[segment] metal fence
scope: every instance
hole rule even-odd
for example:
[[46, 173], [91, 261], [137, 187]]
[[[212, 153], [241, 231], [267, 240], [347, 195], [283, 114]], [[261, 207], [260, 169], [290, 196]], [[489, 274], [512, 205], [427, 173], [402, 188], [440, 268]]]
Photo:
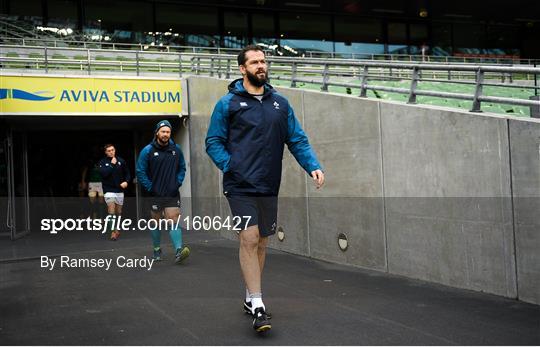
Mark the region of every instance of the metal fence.
[[[272, 79], [286, 81], [293, 87], [297, 87], [298, 83], [308, 83], [318, 85], [322, 91], [328, 91], [329, 86], [346, 87], [351, 91], [356, 90], [359, 97], [366, 97], [368, 91], [382, 91], [406, 95], [409, 103], [416, 103], [418, 96], [425, 96], [472, 101], [471, 111], [481, 111], [483, 102], [531, 107], [540, 107], [540, 101], [520, 98], [485, 95], [483, 91], [485, 86], [526, 89], [536, 96], [538, 92], [537, 78], [540, 73], [540, 68], [531, 67], [459, 64], [446, 64], [364, 61], [340, 59], [291, 58], [267, 56], [269, 72]], [[187, 74], [215, 76], [228, 79], [239, 75], [235, 55], [191, 52], [164, 52], [100, 49], [60, 48], [0, 45], [0, 67], [2, 71], [40, 71], [48, 73], [95, 74], [162, 75], [182, 77]], [[436, 82], [448, 87], [465, 84], [473, 89], [470, 93], [435, 90], [427, 90], [419, 86], [423, 82]], [[380, 81], [399, 81], [407, 84], [407, 88], [384, 85]]]
[[[164, 52], [180, 52], [222, 54], [236, 54], [241, 50], [238, 48], [228, 48], [172, 45], [168, 45], [148, 43], [120, 43], [101, 41], [82, 41], [27, 37], [29, 38], [9, 37], [5, 36], [0, 38], [0, 42], [7, 45], [28, 46], [43, 46], [59, 48], [74, 48], [99, 49], [153, 51]], [[414, 62], [443, 63], [450, 64], [454, 63], [477, 64], [516, 65], [528, 65], [533, 66], [540, 65], [540, 59], [520, 59], [516, 57], [500, 57], [494, 56], [490, 57], [446, 56], [403, 54], [378, 54], [366, 53], [334, 52], [314, 51], [308, 50], [303, 53], [305, 58], [340, 59]], [[267, 54], [276, 55], [276, 52], [272, 50], [267, 50]]]

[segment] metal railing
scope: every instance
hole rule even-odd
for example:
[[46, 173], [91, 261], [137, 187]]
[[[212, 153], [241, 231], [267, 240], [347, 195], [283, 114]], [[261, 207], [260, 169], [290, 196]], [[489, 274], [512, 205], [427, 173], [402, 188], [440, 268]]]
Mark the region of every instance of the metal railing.
[[473, 64], [518, 65], [540, 65], [540, 59], [523, 59], [516, 56], [495, 56], [497, 55], [487, 56], [474, 55], [468, 56], [464, 55], [460, 56], [442, 55], [403, 54], [391, 53], [382, 54], [370, 53], [336, 52], [307, 51], [303, 54], [309, 58], [324, 58], [328, 59], [337, 58], [363, 60], [379, 60], [390, 61], [413, 62], [438, 63], [455, 64]]
[[[484, 95], [484, 86], [527, 89], [533, 94], [538, 95], [537, 77], [540, 73], [540, 68], [528, 67], [485, 65], [417, 63], [362, 61], [333, 59], [269, 57], [267, 58], [269, 72], [273, 80], [289, 81], [291, 87], [297, 87], [298, 83], [308, 83], [318, 85], [322, 91], [327, 91], [330, 86], [343, 87], [358, 91], [358, 96], [366, 97], [368, 91], [381, 91], [406, 95], [408, 103], [417, 103], [417, 96], [424, 96], [472, 101], [471, 111], [477, 112], [481, 111], [483, 102], [531, 107], [540, 107], [540, 101], [520, 98]], [[39, 70], [47, 73], [66, 72], [88, 74], [129, 74], [137, 76], [163, 74], [182, 77], [186, 74], [215, 76], [228, 79], [239, 75], [236, 62], [236, 55], [183, 52], [161, 52], [121, 50], [64, 48], [10, 46], [0, 45], [0, 60], [1, 70]], [[468, 93], [434, 90], [427, 90], [420, 87], [422, 82], [435, 82], [446, 86], [459, 85], [469, 85], [473, 91]], [[407, 83], [407, 87], [390, 86], [381, 84], [382, 81], [396, 81]], [[6, 53], [18, 51], [18, 56], [10, 56]]]
[[[29, 37], [25, 38], [0, 36], [0, 41], [7, 45], [28, 46], [69, 47], [74, 48], [97, 49], [128, 50], [169, 52], [184, 52], [199, 53], [222, 54], [238, 54], [239, 48], [206, 47], [196, 46], [167, 45], [148, 43], [121, 43], [101, 41], [87, 41], [67, 40]], [[366, 60], [385, 61], [418, 62], [457, 64], [461, 63], [466, 64], [485, 64], [508, 65], [529, 65], [533, 66], [540, 65], [540, 59], [524, 59], [504, 57], [470, 57], [422, 55], [406, 54], [382, 54], [316, 51], [305, 51], [304, 57], [309, 58]], [[267, 54], [271, 55], [275, 55], [275, 51], [267, 50]]]
[[172, 53], [182, 52], [201, 53], [226, 54], [238, 54], [240, 48], [226, 48], [214, 47], [192, 46], [167, 45], [148, 43], [122, 43], [102, 41], [83, 41], [71, 40], [49, 39], [41, 39], [29, 37], [23, 38], [2, 36], [0, 40], [4, 45], [20, 46], [27, 47], [43, 47], [45, 46], [53, 48], [72, 48], [95, 49], [145, 51], [152, 51]]

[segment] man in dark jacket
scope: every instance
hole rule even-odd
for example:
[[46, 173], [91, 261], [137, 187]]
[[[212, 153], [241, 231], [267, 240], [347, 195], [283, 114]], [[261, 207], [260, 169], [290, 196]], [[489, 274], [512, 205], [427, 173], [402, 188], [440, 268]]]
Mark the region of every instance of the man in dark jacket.
[[305, 171], [314, 179], [317, 189], [324, 184], [324, 176], [321, 167], [287, 99], [275, 91], [267, 82], [267, 67], [264, 53], [260, 47], [248, 46], [242, 50], [238, 56], [239, 69], [244, 78], [233, 81], [229, 86], [229, 93], [221, 98], [215, 106], [211, 119], [206, 139], [206, 152], [223, 173], [223, 187], [233, 215], [243, 220], [243, 230], [239, 232], [240, 247], [239, 254], [241, 267], [246, 286], [246, 299], [244, 303], [244, 309], [253, 315], [253, 327], [258, 333], [272, 328], [262, 300], [261, 280], [265, 258], [265, 251], [269, 236], [275, 233], [277, 218], [277, 197], [281, 181], [283, 150], [285, 144]]
[[[100, 160], [99, 165], [99, 172], [102, 178], [102, 186], [104, 194], [104, 198], [107, 205], [107, 210], [109, 215], [108, 222], [112, 224], [115, 216], [120, 217], [124, 200], [124, 192], [128, 185], [128, 183], [131, 179], [131, 175], [125, 160], [117, 156], [114, 145], [110, 144], [106, 144], [104, 147], [106, 157]], [[112, 230], [111, 226], [111, 240], [116, 241], [120, 234], [119, 230]]]
[[[155, 128], [153, 141], [142, 150], [139, 156], [136, 169], [138, 181], [151, 197], [151, 217], [159, 222], [163, 218], [173, 223], [166, 223], [175, 252], [175, 263], [179, 263], [189, 256], [190, 249], [182, 244], [182, 232], [179, 224], [180, 210], [180, 196], [179, 189], [184, 180], [186, 168], [183, 154], [179, 145], [174, 143], [171, 137], [172, 126], [169, 121], [164, 120], [157, 123]], [[162, 251], [160, 245], [161, 233], [159, 227], [151, 231], [153, 242], [153, 257], [157, 262], [161, 260]], [[165, 225], [157, 224], [163, 227]]]

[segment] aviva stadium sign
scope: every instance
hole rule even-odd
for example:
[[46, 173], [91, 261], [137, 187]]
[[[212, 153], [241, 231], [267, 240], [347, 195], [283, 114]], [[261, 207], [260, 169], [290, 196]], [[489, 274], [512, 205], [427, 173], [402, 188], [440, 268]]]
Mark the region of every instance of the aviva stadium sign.
[[68, 114], [88, 114], [101, 115], [114, 114], [118, 115], [173, 114], [177, 115], [181, 113], [181, 82], [177, 80], [100, 78], [51, 77], [17, 76], [0, 76], [0, 114], [41, 114], [45, 115]]

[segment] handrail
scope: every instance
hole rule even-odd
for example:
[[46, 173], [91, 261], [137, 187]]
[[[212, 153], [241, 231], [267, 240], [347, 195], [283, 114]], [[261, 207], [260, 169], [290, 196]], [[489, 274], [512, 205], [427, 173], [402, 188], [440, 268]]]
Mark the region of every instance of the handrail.
[[[531, 85], [522, 84], [518, 87], [536, 92], [540, 89], [537, 85], [532, 85], [534, 78], [540, 74], [540, 68], [519, 66], [406, 62], [311, 58], [298, 58], [267, 56], [272, 79], [289, 81], [292, 88], [300, 82], [320, 85], [322, 91], [327, 91], [329, 86], [337, 86], [358, 89], [361, 97], [367, 96], [366, 90], [391, 92], [408, 95], [408, 103], [416, 103], [416, 96], [426, 96], [473, 101], [472, 112], [481, 112], [483, 102], [506, 104], [518, 106], [540, 106], [540, 101], [484, 95], [483, 86], [503, 87], [510, 86], [517, 88], [516, 80], [521, 79]], [[138, 76], [144, 73], [169, 73], [181, 77], [183, 73], [215, 75], [228, 78], [239, 73], [230, 67], [235, 65], [237, 55], [184, 52], [157, 52], [121, 50], [37, 47], [24, 47], [8, 45], [0, 45], [0, 64], [2, 69], [38, 69], [50, 74], [52, 70], [67, 70], [75, 68], [90, 75], [106, 70], [134, 74]], [[458, 84], [474, 86], [474, 93], [459, 93], [418, 88], [422, 82], [433, 82], [449, 84]], [[396, 80], [410, 84], [408, 88], [386, 86], [376, 82], [384, 80]], [[5, 55], [6, 50], [14, 50], [29, 57], [9, 57]], [[29, 56], [41, 52], [35, 57]], [[502, 83], [496, 83], [497, 78]]]
[[[503, 65], [529, 65], [540, 64], [540, 59], [502, 58], [492, 58], [441, 56], [425, 55], [383, 54], [361, 53], [311, 51], [307, 51], [308, 54], [306, 58], [337, 59], [358, 60], [373, 60], [396, 61], [403, 61], [402, 58], [411, 62], [417, 61], [422, 62], [434, 62], [442, 60], [447, 64], [476, 64], [481, 63]], [[242, 49], [238, 48], [208, 47], [200, 46], [164, 45], [153, 45], [150, 43], [122, 43], [98, 41], [63, 40], [51, 38], [22, 38], [0, 37], [0, 41], [5, 42], [16, 42], [16, 44], [26, 46], [33, 42], [42, 45], [49, 43], [54, 47], [61, 47], [64, 45], [79, 45], [85, 48], [93, 46], [109, 47], [114, 50], [121, 49], [147, 51], [151, 49], [160, 50], [170, 52], [185, 52], [190, 51], [194, 53], [204, 51], [209, 51], [219, 54], [226, 52], [236, 54]], [[267, 53], [272, 54], [272, 50], [266, 50]], [[346, 57], [352, 58], [336, 58], [337, 56]], [[329, 55], [333, 58], [324, 58]], [[495, 63], [491, 62], [495, 59]]]

